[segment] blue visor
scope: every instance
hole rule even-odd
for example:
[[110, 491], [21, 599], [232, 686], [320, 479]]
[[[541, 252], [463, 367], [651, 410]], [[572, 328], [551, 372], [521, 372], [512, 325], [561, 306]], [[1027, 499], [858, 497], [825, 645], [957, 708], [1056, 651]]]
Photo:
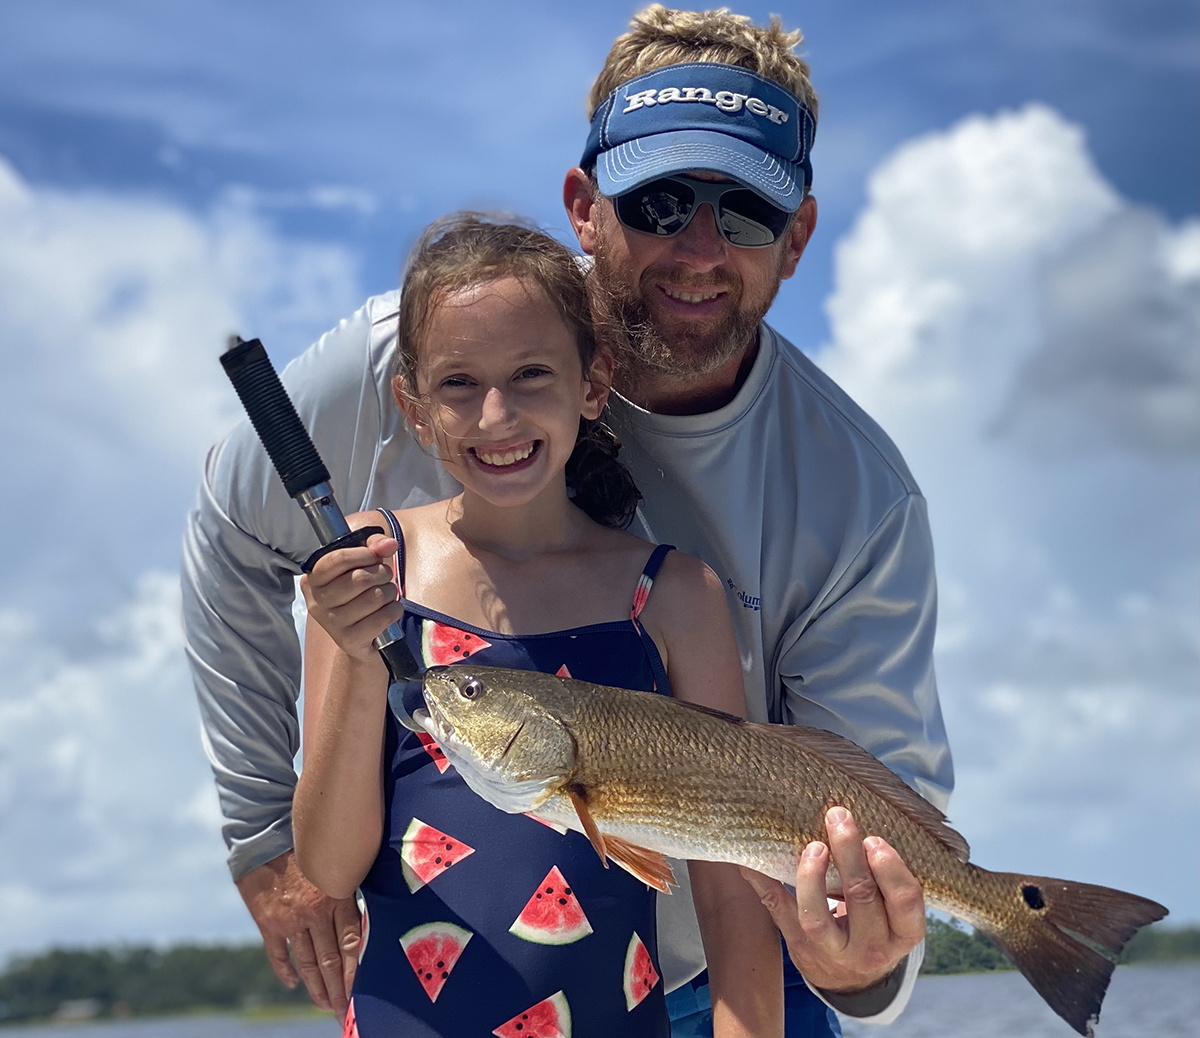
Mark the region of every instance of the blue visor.
[[810, 156], [816, 122], [806, 105], [781, 85], [742, 68], [716, 63], [688, 63], [664, 67], [626, 82], [611, 93], [594, 113], [589, 138], [579, 165], [587, 168], [594, 162], [600, 191], [611, 198], [661, 177], [693, 171], [707, 171], [727, 176], [754, 190], [787, 211], [796, 211], [812, 179]]

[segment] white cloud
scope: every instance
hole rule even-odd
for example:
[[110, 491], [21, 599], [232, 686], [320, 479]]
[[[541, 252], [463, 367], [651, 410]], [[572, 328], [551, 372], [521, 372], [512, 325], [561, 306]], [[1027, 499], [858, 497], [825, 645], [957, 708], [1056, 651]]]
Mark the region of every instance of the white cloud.
[[131, 452], [162, 463], [194, 465], [201, 451], [234, 414], [236, 406], [215, 359], [230, 332], [260, 333], [270, 349], [290, 356], [359, 302], [353, 261], [342, 248], [281, 240], [245, 206], [231, 204], [201, 217], [159, 200], [30, 188], [0, 157], [0, 283], [6, 303], [0, 316], [0, 342], [9, 374], [4, 431], [36, 448], [60, 450], [64, 459], [73, 456], [67, 445], [83, 436], [124, 457]]
[[177, 578], [168, 572], [147, 572], [123, 607], [93, 624], [91, 645], [69, 654], [35, 619], [10, 610], [0, 617], [0, 663], [6, 676], [0, 691], [0, 815], [3, 819], [4, 854], [0, 856], [0, 953], [50, 943], [86, 943], [123, 937], [144, 940], [250, 931], [225, 868], [215, 792], [199, 742], [198, 729], [182, 647]]
[[183, 517], [198, 484], [202, 452], [236, 416], [237, 402], [216, 359], [231, 331], [259, 334], [277, 359], [286, 359], [361, 304], [353, 257], [343, 248], [281, 238], [247, 206], [230, 201], [199, 215], [159, 199], [46, 189], [26, 183], [0, 157], [0, 339], [5, 375], [0, 381], [0, 433], [5, 443], [11, 507], [5, 512], [6, 555], [0, 593], [0, 952], [60, 943], [253, 933], [225, 867], [215, 792], [200, 745], [198, 716], [182, 648], [175, 569]]
[[[896, 440], [930, 501], [942, 596], [938, 662], [942, 699], [960, 778], [951, 811], [985, 866], [1044, 870], [1129, 887], [1159, 897], [1187, 919], [1199, 914], [1195, 889], [1200, 647], [1197, 619], [1197, 454], [1200, 447], [1200, 224], [1172, 227], [1158, 214], [1123, 200], [1093, 165], [1081, 130], [1047, 107], [1034, 105], [991, 117], [976, 116], [900, 147], [871, 177], [868, 205], [837, 250], [835, 290], [828, 303], [833, 339], [817, 359]], [[1150, 831], [1158, 842], [1149, 860], [1141, 840]]]

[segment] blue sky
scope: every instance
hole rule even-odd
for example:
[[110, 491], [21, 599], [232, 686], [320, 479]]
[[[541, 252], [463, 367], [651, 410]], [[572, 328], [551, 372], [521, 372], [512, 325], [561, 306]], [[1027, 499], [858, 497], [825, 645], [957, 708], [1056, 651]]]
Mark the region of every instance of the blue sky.
[[[236, 415], [214, 359], [229, 330], [261, 335], [278, 361], [293, 356], [372, 293], [393, 287], [404, 252], [424, 223], [456, 207], [502, 207], [532, 216], [566, 238], [559, 188], [585, 137], [584, 96], [611, 42], [635, 8], [625, 4], [49, 3], [0, 10], [0, 411], [12, 501], [1, 522], [9, 551], [0, 584], [0, 953], [59, 942], [247, 935], [250, 927], [224, 874], [216, 816], [175, 618], [179, 535], [205, 449]], [[1162, 899], [1180, 919], [1197, 919], [1197, 458], [1200, 280], [1197, 13], [1194, 3], [1099, 0], [871, 3], [789, 8], [784, 23], [802, 27], [822, 107], [814, 157], [819, 233], [771, 314], [778, 328], [827, 367], [897, 440], [929, 498], [943, 595], [938, 674], [961, 781], [951, 812], [983, 863], [1124, 886]]]

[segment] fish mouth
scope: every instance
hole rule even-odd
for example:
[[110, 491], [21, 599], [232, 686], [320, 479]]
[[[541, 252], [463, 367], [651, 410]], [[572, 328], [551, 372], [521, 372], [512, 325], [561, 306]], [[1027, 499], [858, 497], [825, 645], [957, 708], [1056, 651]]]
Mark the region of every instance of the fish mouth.
[[427, 691], [423, 691], [426, 707], [415, 710], [413, 714], [414, 721], [440, 744], [453, 738], [455, 733], [454, 726], [440, 709]]

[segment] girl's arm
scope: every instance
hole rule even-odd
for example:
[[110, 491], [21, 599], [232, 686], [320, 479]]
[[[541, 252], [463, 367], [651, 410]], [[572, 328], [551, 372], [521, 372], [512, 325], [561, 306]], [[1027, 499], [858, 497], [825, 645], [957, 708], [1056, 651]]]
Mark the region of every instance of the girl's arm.
[[[688, 865], [693, 897], [708, 965], [715, 1038], [781, 1038], [783, 1031], [782, 953], [779, 932], [757, 895], [733, 864], [692, 861]], [[745, 717], [746, 709], [740, 659], [723, 587], [715, 574], [704, 564], [679, 552], [671, 552], [665, 561], [640, 619], [659, 646], [675, 698]]]
[[[305, 643], [304, 764], [292, 806], [296, 858], [303, 873], [328, 896], [350, 897], [377, 855], [383, 826], [382, 755], [387, 705], [387, 670], [371, 642], [383, 629], [403, 615], [388, 562], [398, 546], [393, 539], [375, 535], [364, 547], [333, 552], [321, 559], [311, 574], [301, 580], [309, 614]], [[361, 526], [366, 517], [351, 517], [351, 527]]]

